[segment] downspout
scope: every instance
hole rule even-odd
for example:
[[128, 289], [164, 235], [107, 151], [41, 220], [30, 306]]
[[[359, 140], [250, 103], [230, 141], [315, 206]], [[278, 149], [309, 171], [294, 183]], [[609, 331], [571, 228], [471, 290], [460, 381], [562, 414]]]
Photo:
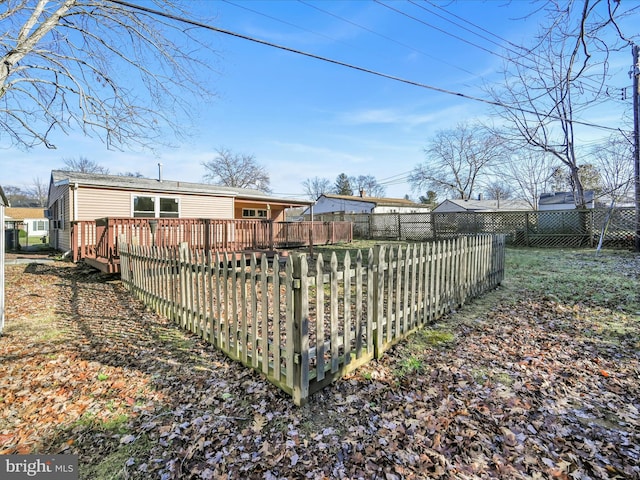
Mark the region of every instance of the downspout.
[[[72, 210], [73, 210], [70, 216], [70, 229], [75, 227], [71, 223], [78, 220], [78, 216], [77, 212], [78, 204], [77, 192], [78, 188], [78, 184], [77, 182], [70, 186], [70, 190], [72, 198], [71, 200]], [[73, 254], [73, 248], [70, 249], [63, 254], [63, 258], [67, 258]], [[71, 244], [72, 235], [71, 237], [71, 232], [69, 232], [70, 242]], [[64, 211], [63, 213], [63, 223], [64, 221]]]
[[78, 188], [78, 184], [76, 181], [73, 186], [73, 192], [74, 190], [73, 199], [73, 221], [77, 221], [78, 219], [77, 208], [78, 210], [78, 201], [77, 194]]

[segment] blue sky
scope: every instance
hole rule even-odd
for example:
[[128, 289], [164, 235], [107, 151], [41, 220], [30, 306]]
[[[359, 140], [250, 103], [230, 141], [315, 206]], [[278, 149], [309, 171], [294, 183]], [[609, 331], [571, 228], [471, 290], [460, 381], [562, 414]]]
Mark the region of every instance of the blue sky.
[[[63, 159], [84, 156], [110, 169], [111, 173], [138, 171], [147, 177], [155, 177], [161, 161], [165, 179], [200, 182], [205, 172], [202, 162], [213, 158], [217, 147], [225, 147], [237, 153], [252, 154], [270, 173], [273, 192], [279, 196], [302, 198], [304, 179], [319, 176], [334, 180], [341, 172], [350, 175], [373, 175], [386, 186], [387, 197], [418, 196], [405, 181], [406, 174], [425, 159], [423, 149], [436, 131], [455, 127], [457, 122], [489, 118], [492, 108], [485, 104], [379, 77], [211, 31], [206, 35], [218, 54], [212, 61], [214, 72], [206, 80], [216, 95], [208, 104], [192, 101], [196, 124], [189, 137], [174, 147], [155, 152], [109, 152], [101, 142], [77, 134], [55, 136], [56, 151], [40, 147], [27, 151], [9, 148], [0, 151], [0, 184], [29, 188], [34, 177], [48, 180], [51, 169], [63, 166]], [[481, 88], [499, 81], [503, 60], [498, 54], [506, 43], [527, 44], [538, 28], [538, 18], [523, 18], [532, 8], [529, 1], [489, 1], [471, 0], [417, 4], [401, 1], [275, 1], [193, 1], [193, 10], [198, 19], [231, 31], [413, 81], [477, 97], [488, 97]], [[630, 102], [610, 101], [593, 111], [581, 113], [581, 119], [620, 128], [630, 112]], [[630, 48], [615, 57], [611, 67], [616, 76], [609, 84], [615, 87], [629, 86]], [[583, 129], [577, 138], [589, 143], [609, 132]], [[149, 1], [139, 0], [139, 4], [153, 6]], [[446, 22], [439, 14], [456, 23]]]

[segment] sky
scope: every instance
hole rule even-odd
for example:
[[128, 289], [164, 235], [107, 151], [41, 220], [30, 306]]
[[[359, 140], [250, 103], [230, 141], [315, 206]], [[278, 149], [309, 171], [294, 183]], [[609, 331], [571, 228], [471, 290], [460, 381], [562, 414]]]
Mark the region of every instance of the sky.
[[[500, 83], [504, 60], [501, 53], [509, 44], [528, 45], [539, 28], [540, 18], [526, 16], [533, 9], [530, 1], [478, 0], [419, 2], [384, 0], [300, 1], [194, 0], [191, 5], [194, 17], [219, 28], [424, 85], [412, 85], [220, 33], [205, 33], [215, 50], [211, 70], [205, 80], [216, 95], [206, 103], [185, 97], [193, 105], [194, 125], [185, 124], [190, 134], [184, 139], [172, 139], [175, 146], [152, 151], [110, 151], [98, 140], [83, 136], [81, 132], [54, 135], [55, 151], [39, 146], [26, 151], [0, 143], [0, 184], [29, 188], [36, 178], [48, 181], [52, 169], [63, 167], [64, 159], [86, 157], [115, 173], [133, 171], [154, 179], [158, 174], [158, 163], [162, 163], [163, 177], [172, 180], [201, 182], [206, 171], [202, 163], [215, 158], [216, 149], [224, 147], [235, 153], [251, 155], [270, 173], [272, 194], [289, 199], [304, 198], [303, 181], [315, 177], [328, 178], [332, 183], [341, 172], [350, 176], [373, 175], [386, 189], [386, 197], [418, 196], [406, 179], [410, 171], [425, 160], [424, 148], [438, 131], [454, 128], [460, 122], [491, 119], [493, 108], [488, 104], [423, 87], [428, 86], [486, 99], [485, 87]], [[632, 101], [616, 101], [620, 88], [630, 86], [631, 48], [612, 57], [611, 101], [579, 114], [579, 119], [616, 128], [628, 128]], [[589, 144], [609, 135], [609, 131], [581, 128], [577, 139]], [[153, 7], [151, 1], [139, 0], [132, 2]]]

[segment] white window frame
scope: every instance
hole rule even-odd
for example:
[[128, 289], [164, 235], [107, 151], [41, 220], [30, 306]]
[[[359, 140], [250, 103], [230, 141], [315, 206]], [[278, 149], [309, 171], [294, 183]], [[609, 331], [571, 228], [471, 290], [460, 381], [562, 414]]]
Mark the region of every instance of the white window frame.
[[[154, 207], [154, 217], [135, 217], [138, 218], [181, 218], [181, 198], [177, 196], [154, 195], [146, 194], [132, 194], [131, 196], [130, 207], [131, 217], [134, 218], [135, 211], [134, 213], [135, 198], [140, 197], [147, 197], [153, 199]], [[160, 217], [160, 207], [161, 199], [165, 199], [174, 200], [178, 204], [178, 208], [177, 217]]]

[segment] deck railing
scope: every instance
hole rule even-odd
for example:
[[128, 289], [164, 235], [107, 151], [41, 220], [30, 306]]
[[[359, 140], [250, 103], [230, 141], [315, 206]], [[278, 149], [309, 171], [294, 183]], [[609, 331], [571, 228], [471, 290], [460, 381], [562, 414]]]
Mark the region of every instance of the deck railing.
[[263, 250], [272, 250], [279, 248], [348, 242], [352, 241], [352, 226], [350, 222], [276, 222], [264, 220], [208, 219], [180, 218], [116, 218], [110, 217], [87, 221], [72, 222], [71, 239], [73, 261], [93, 259], [111, 266], [107, 271], [117, 271], [116, 265], [118, 260], [118, 240], [122, 234], [128, 243], [135, 237], [141, 246], [173, 247], [185, 242], [193, 249], [217, 252], [235, 252]]

